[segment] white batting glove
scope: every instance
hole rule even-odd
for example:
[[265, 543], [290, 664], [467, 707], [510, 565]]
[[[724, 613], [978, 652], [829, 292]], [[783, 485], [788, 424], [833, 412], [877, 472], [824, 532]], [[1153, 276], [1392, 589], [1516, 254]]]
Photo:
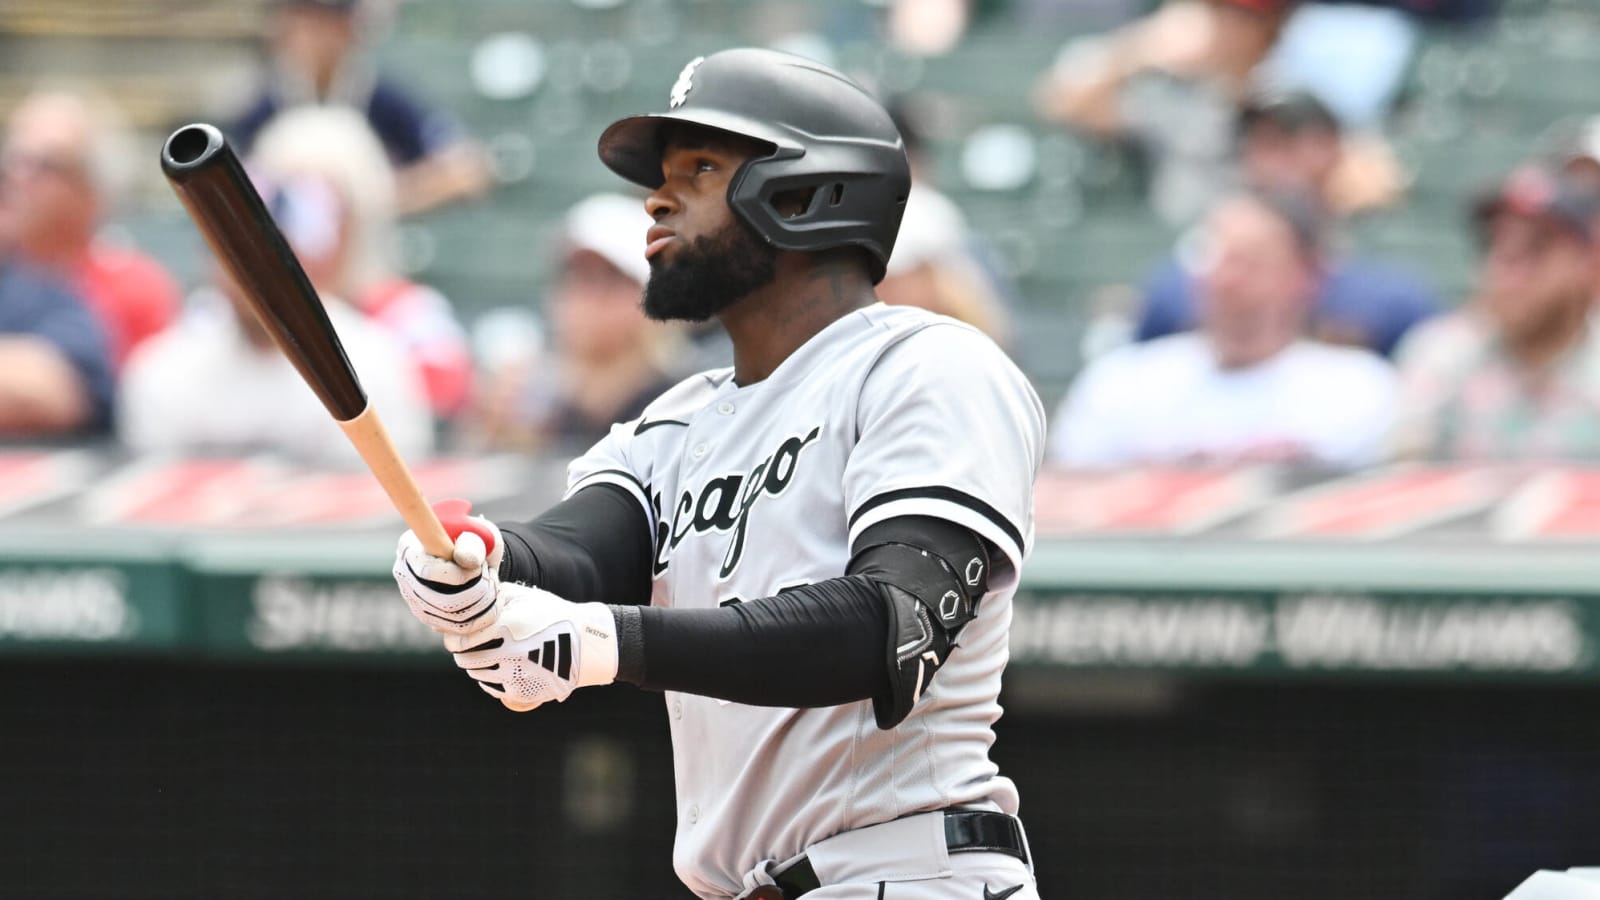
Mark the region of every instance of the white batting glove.
[[485, 526], [491, 531], [493, 550], [486, 553], [485, 539], [470, 531], [462, 531], [454, 543], [453, 559], [445, 559], [428, 555], [413, 531], [407, 530], [399, 540], [393, 574], [401, 593], [415, 617], [439, 634], [462, 634], [483, 629], [495, 622], [500, 563], [504, 553], [503, 536], [493, 523], [480, 517], [471, 517], [475, 523]]
[[619, 666], [615, 617], [603, 603], [574, 603], [539, 588], [509, 583], [500, 585], [498, 619], [495, 625], [468, 634], [444, 636], [444, 644], [453, 654], [457, 665], [478, 681], [480, 688], [513, 711], [526, 712], [548, 701], [564, 701], [576, 688], [609, 684], [615, 680]]

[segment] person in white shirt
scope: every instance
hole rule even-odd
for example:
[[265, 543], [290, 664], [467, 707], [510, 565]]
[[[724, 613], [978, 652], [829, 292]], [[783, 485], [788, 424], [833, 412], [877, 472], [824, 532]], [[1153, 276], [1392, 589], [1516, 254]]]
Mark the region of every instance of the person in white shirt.
[[[450, 367], [432, 365], [452, 355], [429, 351], [465, 343], [442, 297], [433, 313], [409, 316], [410, 327], [396, 327], [394, 312], [364, 314], [358, 294], [382, 268], [385, 209], [389, 207], [387, 161], [359, 115], [345, 110], [304, 109], [287, 113], [264, 132], [247, 164], [272, 214], [322, 296], [331, 321], [371, 401], [380, 410], [397, 449], [410, 458], [431, 452], [435, 436], [428, 377]], [[117, 427], [122, 441], [135, 451], [227, 455], [270, 453], [318, 466], [358, 465], [360, 456], [247, 307], [237, 286], [218, 268], [214, 288], [202, 289], [176, 324], [139, 345], [125, 370], [118, 399]]]
[[[355, 467], [361, 459], [336, 423], [251, 313], [234, 296], [235, 289], [227, 284], [200, 292], [177, 323], [139, 346], [130, 360], [120, 387], [117, 423], [120, 440], [136, 452], [207, 455], [269, 454], [316, 466]], [[370, 400], [380, 410], [395, 445], [407, 459], [427, 455], [434, 447], [433, 425], [420, 372], [395, 338], [341, 301], [325, 297], [329, 317]]]
[[1171, 464], [1225, 465], [1254, 462], [1280, 462], [1339, 469], [1357, 468], [1381, 460], [1394, 414], [1396, 379], [1388, 364], [1367, 350], [1318, 344], [1305, 338], [1320, 271], [1321, 230], [1313, 205], [1294, 195], [1255, 192], [1233, 196], [1212, 209], [1205, 226], [1206, 247], [1200, 286], [1200, 330], [1121, 348], [1095, 360], [1078, 378], [1059, 409], [1052, 431], [1050, 458], [1057, 464], [1083, 468]]

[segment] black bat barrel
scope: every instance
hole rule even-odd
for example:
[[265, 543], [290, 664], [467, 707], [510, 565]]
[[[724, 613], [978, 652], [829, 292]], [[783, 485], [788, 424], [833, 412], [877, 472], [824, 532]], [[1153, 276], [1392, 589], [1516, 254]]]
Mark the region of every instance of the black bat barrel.
[[328, 312], [233, 150], [219, 130], [210, 124], [192, 124], [176, 130], [162, 147], [160, 167], [220, 261], [244, 293], [256, 316], [332, 415], [339, 421], [349, 421], [364, 412], [368, 401], [328, 316]]

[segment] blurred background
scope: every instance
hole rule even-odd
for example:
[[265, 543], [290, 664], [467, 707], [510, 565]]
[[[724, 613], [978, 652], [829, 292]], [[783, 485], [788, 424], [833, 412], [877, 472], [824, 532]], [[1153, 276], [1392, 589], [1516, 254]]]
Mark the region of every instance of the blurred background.
[[1038, 483], [1037, 544], [1019, 596], [995, 759], [1016, 782], [1046, 896], [1100, 898], [1484, 900], [1501, 897], [1532, 871], [1600, 861], [1600, 331], [1600, 2], [1586, 0], [455, 0], [0, 0], [0, 897], [686, 897], [669, 868], [674, 812], [666, 721], [659, 697], [611, 689], [532, 716], [510, 716], [457, 675], [393, 593], [387, 571], [399, 522], [326, 415], [246, 314], [158, 172], [157, 151], [171, 129], [201, 119], [225, 128], [322, 295], [366, 386], [431, 497], [468, 496], [491, 517], [530, 517], [560, 495], [564, 460], [682, 376], [730, 358], [716, 331], [655, 325], [638, 314], [646, 218], [640, 201], [594, 155], [598, 132], [617, 116], [660, 108], [687, 60], [731, 45], [769, 45], [839, 66], [876, 92], [903, 122], [917, 181], [881, 297], [960, 317], [994, 336], [1030, 375], [1051, 414], [1050, 460]]

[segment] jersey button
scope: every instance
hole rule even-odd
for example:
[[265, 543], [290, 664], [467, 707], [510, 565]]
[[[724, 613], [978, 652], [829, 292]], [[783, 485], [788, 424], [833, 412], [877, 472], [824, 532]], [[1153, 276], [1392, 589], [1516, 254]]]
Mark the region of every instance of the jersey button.
[[692, 451], [692, 456], [696, 459], [704, 458], [708, 451], [708, 446], [703, 443], [695, 446]]
[[699, 816], [699, 811], [697, 805], [691, 805], [687, 813], [687, 820], [691, 825], [697, 823]]
[[674, 719], [682, 720], [683, 715], [683, 705], [681, 700], [674, 700], [672, 707], [672, 715]]
[[735, 409], [734, 404], [728, 401], [722, 401], [717, 407], [717, 411], [723, 415], [730, 415], [734, 413]]

